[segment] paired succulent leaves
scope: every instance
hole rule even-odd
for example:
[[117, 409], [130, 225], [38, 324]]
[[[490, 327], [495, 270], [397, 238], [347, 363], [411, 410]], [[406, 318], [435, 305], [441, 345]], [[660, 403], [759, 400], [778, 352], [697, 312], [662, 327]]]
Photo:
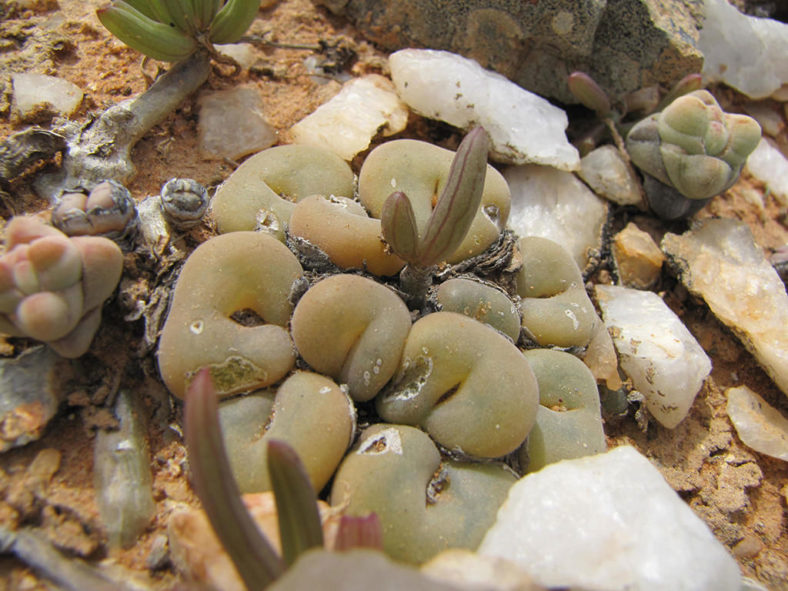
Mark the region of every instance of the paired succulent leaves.
[[237, 42], [253, 21], [260, 5], [260, 0], [114, 0], [109, 6], [99, 9], [97, 15], [102, 24], [115, 36], [129, 46], [154, 59], [172, 62], [184, 60], [201, 46]]
[[463, 241], [480, 206], [486, 173], [489, 136], [482, 127], [476, 127], [463, 139], [453, 159], [446, 184], [422, 233], [418, 231], [415, 214], [408, 198], [402, 191], [393, 192], [384, 203], [381, 215], [382, 234], [393, 252], [415, 267], [428, 268], [445, 260]]

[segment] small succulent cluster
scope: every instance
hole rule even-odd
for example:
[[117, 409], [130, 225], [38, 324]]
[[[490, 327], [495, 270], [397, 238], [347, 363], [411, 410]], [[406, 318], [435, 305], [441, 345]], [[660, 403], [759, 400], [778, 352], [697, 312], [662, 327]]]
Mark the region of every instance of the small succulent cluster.
[[171, 62], [182, 61], [201, 47], [210, 48], [211, 44], [222, 44], [237, 42], [254, 20], [260, 4], [260, 0], [114, 0], [109, 6], [99, 9], [97, 15], [102, 24], [115, 36], [129, 46], [154, 59]]
[[33, 218], [18, 217], [11, 220], [6, 228], [6, 252], [0, 258], [0, 329], [7, 335], [30, 337], [44, 342], [64, 357], [77, 358], [86, 352], [100, 323], [101, 305], [113, 292], [120, 279], [122, 268], [122, 255], [120, 249], [109, 239], [94, 237], [80, 237], [70, 238], [56, 229]]
[[[642, 95], [633, 99], [633, 105], [647, 111], [658, 111], [632, 124], [622, 124], [625, 113], [616, 112], [602, 89], [586, 74], [576, 71], [568, 79], [569, 90], [583, 104], [594, 111], [606, 123], [621, 149], [625, 149], [631, 161], [644, 175], [644, 190], [649, 204], [655, 213], [665, 219], [676, 219], [690, 215], [698, 210], [711, 198], [723, 192], [735, 183], [748, 156], [756, 148], [761, 136], [761, 128], [755, 120], [745, 115], [725, 113], [710, 92], [700, 89], [700, 75], [691, 75], [682, 80], [658, 103], [656, 93], [649, 98]], [[618, 126], [627, 131], [625, 143], [619, 135]]]
[[689, 199], [702, 202], [720, 194], [735, 183], [748, 156], [756, 148], [761, 137], [761, 129], [757, 122], [748, 116], [725, 113], [711, 94], [704, 90], [698, 90], [677, 98], [661, 112], [652, 115], [636, 124], [627, 135], [626, 146], [633, 163], [645, 173]]
[[52, 224], [67, 236], [100, 236], [128, 245], [133, 240], [137, 224], [137, 214], [135, 202], [130, 193], [122, 184], [112, 180], [108, 180], [100, 183], [88, 192], [82, 191], [71, 191], [63, 194], [52, 212]]

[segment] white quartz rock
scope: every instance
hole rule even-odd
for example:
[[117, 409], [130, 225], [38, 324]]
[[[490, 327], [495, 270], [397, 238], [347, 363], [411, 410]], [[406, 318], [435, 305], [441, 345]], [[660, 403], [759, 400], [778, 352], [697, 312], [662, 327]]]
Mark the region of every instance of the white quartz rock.
[[755, 177], [765, 183], [767, 188], [780, 202], [783, 206], [788, 207], [788, 160], [771, 140], [763, 137], [756, 148], [750, 155], [746, 163], [747, 170]]
[[635, 388], [644, 395], [649, 412], [665, 427], [674, 428], [685, 418], [697, 394], [711, 370], [711, 361], [693, 336], [680, 320], [656, 293], [617, 286], [596, 285], [596, 295], [605, 323], [619, 353], [621, 367], [630, 378]]
[[507, 499], [499, 511], [496, 522], [487, 533], [478, 550], [480, 554], [505, 558], [515, 562], [539, 583], [548, 587], [572, 586], [593, 591], [739, 591], [741, 583], [738, 565], [708, 528], [678, 496], [649, 461], [632, 447], [622, 446], [603, 454], [555, 463], [523, 478], [511, 488]]
[[546, 100], [520, 87], [501, 75], [484, 69], [475, 61], [446, 51], [415, 49], [405, 49], [394, 53], [389, 58], [392, 79], [400, 96], [413, 110], [426, 117], [441, 120], [463, 129], [480, 123], [491, 136], [491, 156], [499, 161], [512, 164], [537, 163], [569, 171], [579, 169], [579, 153], [566, 139], [565, 130], [568, 124], [566, 113]]
[[33, 115], [40, 109], [47, 108], [62, 116], [69, 116], [76, 112], [83, 98], [83, 92], [79, 87], [66, 80], [51, 76], [29, 73], [12, 75], [14, 111], [24, 120]]
[[358, 153], [366, 149], [377, 133], [382, 130], [384, 135], [388, 136], [403, 130], [407, 124], [408, 112], [406, 105], [399, 99], [391, 82], [382, 76], [372, 74], [346, 82], [339, 93], [312, 113], [294, 125], [291, 129], [294, 142], [326, 149], [335, 153], [346, 160], [350, 160]]
[[771, 406], [757, 394], [745, 386], [726, 389], [727, 401], [727, 412], [740, 438], [744, 444], [758, 452], [783, 460], [788, 462], [788, 419], [782, 416], [779, 411]]
[[753, 98], [766, 98], [788, 82], [788, 25], [774, 20], [747, 16], [741, 13], [726, 0], [705, 0], [705, 18], [699, 37], [697, 46], [704, 56], [703, 76], [709, 81], [721, 81]]
[[705, 219], [692, 230], [682, 235], [666, 234], [660, 246], [680, 272], [681, 279], [690, 292], [704, 299], [712, 312], [738, 336], [746, 348], [751, 352], [782, 391], [788, 394], [788, 295], [779, 276], [754, 240], [749, 229], [744, 223], [730, 219]]
[[598, 256], [602, 247], [603, 229], [607, 219], [608, 205], [572, 174], [549, 167], [534, 165], [524, 165], [507, 168], [503, 173], [511, 190], [511, 209], [507, 226], [521, 236], [537, 236], [549, 239], [562, 245], [571, 253], [581, 270], [586, 268], [590, 258]]

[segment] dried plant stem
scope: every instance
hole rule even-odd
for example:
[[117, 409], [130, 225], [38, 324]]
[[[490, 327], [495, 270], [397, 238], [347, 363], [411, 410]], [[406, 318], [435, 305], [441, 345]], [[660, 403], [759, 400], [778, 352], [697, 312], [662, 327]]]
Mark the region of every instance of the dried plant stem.
[[111, 107], [85, 126], [70, 121], [56, 131], [68, 138], [61, 169], [54, 173], [39, 176], [35, 183], [36, 192], [54, 201], [62, 190], [80, 187], [90, 188], [99, 182], [110, 179], [125, 183], [135, 175], [135, 169], [130, 157], [131, 149], [147, 132], [162, 121], [206, 81], [210, 72], [210, 57], [206, 51], [197, 51], [185, 60], [176, 64], [140, 95]]
[[113, 580], [85, 562], [61, 554], [48, 540], [31, 528], [24, 528], [14, 532], [0, 526], [0, 553], [9, 552], [63, 589], [69, 591], [129, 591], [130, 587], [117, 580]]

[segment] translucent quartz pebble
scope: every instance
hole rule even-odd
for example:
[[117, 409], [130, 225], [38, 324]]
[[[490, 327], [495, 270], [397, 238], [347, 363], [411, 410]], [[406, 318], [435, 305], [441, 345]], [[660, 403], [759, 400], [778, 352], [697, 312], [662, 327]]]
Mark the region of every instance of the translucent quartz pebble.
[[314, 146], [334, 152], [345, 160], [350, 160], [358, 153], [366, 149], [371, 141], [381, 129], [386, 137], [403, 130], [407, 124], [408, 112], [406, 105], [398, 98], [391, 81], [379, 75], [372, 74], [359, 78], [355, 78], [347, 82], [336, 96], [293, 126], [291, 132], [295, 143]]
[[579, 166], [579, 153], [566, 139], [565, 130], [568, 124], [566, 113], [546, 100], [522, 88], [501, 75], [484, 69], [476, 61], [445, 51], [418, 49], [405, 49], [394, 53], [389, 58], [392, 79], [401, 98], [415, 111], [427, 117], [441, 120], [460, 128], [482, 125], [490, 135], [492, 145], [491, 156], [499, 161], [513, 164], [534, 163], [552, 166], [564, 170], [576, 170]]
[[745, 166], [748, 172], [766, 184], [767, 189], [774, 195], [783, 206], [788, 207], [788, 160], [774, 143], [766, 138], [762, 138], [755, 150], [751, 153]]
[[200, 110], [198, 126], [201, 150], [209, 156], [234, 160], [272, 146], [277, 140], [276, 132], [266, 121], [263, 115], [264, 106], [258, 91], [251, 87], [239, 87], [231, 89], [206, 93], [199, 97]]
[[479, 548], [479, 554], [505, 558], [515, 562], [539, 583], [548, 587], [571, 587], [590, 591], [631, 590], [646, 591], [740, 591], [741, 579], [737, 564], [705, 524], [670, 487], [653, 465], [632, 447], [622, 446], [604, 454], [555, 463], [521, 479], [511, 488], [492, 528], [488, 531]]
[[249, 43], [235, 43], [220, 45], [216, 47], [220, 54], [230, 57], [238, 63], [242, 69], [247, 70], [251, 68], [257, 59], [258, 55], [253, 45]]
[[598, 256], [602, 248], [602, 233], [608, 214], [608, 205], [573, 175], [550, 167], [527, 165], [505, 169], [504, 174], [511, 191], [511, 207], [508, 226], [521, 237], [538, 236], [549, 239], [562, 245], [571, 253], [581, 270], [585, 270], [591, 256]]
[[148, 525], [155, 512], [152, 485], [152, 478], [146, 428], [139, 403], [129, 391], [121, 391], [115, 405], [115, 414], [121, 426], [116, 431], [100, 430], [97, 434], [94, 446], [94, 477], [98, 508], [111, 546], [127, 548], [136, 543], [138, 537]]
[[70, 116], [79, 108], [83, 98], [83, 93], [80, 88], [68, 81], [60, 78], [39, 74], [27, 73], [13, 74], [13, 103], [15, 112], [24, 120], [35, 115], [40, 109], [47, 109], [59, 115]]
[[612, 336], [619, 354], [621, 367], [631, 379], [635, 388], [645, 396], [647, 409], [665, 427], [674, 428], [684, 419], [704, 381], [711, 371], [711, 361], [693, 336], [680, 320], [656, 293], [616, 286], [596, 285], [596, 296], [603, 315], [604, 322]]
[[621, 205], [633, 205], [640, 206], [643, 200], [638, 181], [631, 167], [627, 166], [618, 150], [614, 146], [604, 145], [592, 151], [581, 159], [581, 168], [578, 173], [596, 194]]
[[758, 452], [777, 458], [788, 461], [788, 420], [777, 410], [764, 401], [760, 396], [745, 386], [726, 389], [726, 394], [728, 398], [727, 407], [727, 412], [736, 429], [738, 435], [744, 444]]
[[744, 223], [729, 219], [706, 219], [684, 235], [666, 234], [661, 245], [671, 261], [679, 270], [682, 281], [693, 294], [703, 298], [713, 313], [739, 337], [744, 345], [755, 357], [784, 393], [788, 393], [788, 297], [781, 279], [755, 242], [749, 229]]

